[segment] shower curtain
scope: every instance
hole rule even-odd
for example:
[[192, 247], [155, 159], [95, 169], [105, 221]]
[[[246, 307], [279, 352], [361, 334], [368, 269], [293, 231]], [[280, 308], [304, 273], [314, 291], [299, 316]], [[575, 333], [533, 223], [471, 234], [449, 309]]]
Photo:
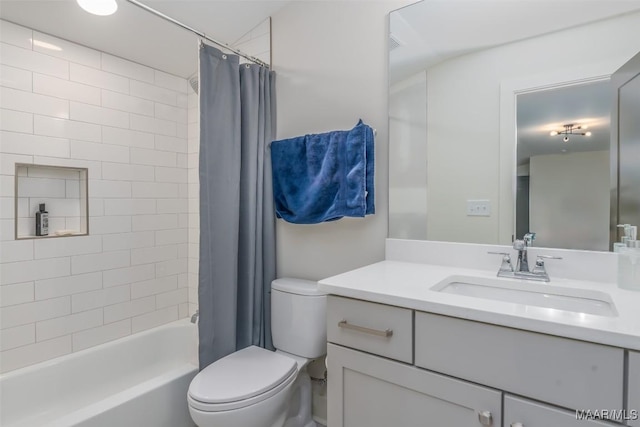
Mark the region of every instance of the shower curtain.
[[225, 54], [212, 46], [200, 45], [200, 156], [199, 160], [200, 198], [199, 323], [199, 360], [201, 369], [222, 357], [252, 344], [272, 349], [270, 321], [270, 285], [275, 276], [275, 227], [270, 160], [268, 144], [275, 138], [275, 73], [259, 65], [240, 65], [238, 56]]

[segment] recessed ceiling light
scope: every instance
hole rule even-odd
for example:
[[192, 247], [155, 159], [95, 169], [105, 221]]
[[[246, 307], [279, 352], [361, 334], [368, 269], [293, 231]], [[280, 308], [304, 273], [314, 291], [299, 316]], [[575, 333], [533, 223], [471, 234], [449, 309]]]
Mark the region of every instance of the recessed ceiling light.
[[110, 15], [116, 12], [118, 7], [116, 0], [76, 0], [79, 6], [86, 11], [92, 14], [101, 16], [105, 16]]

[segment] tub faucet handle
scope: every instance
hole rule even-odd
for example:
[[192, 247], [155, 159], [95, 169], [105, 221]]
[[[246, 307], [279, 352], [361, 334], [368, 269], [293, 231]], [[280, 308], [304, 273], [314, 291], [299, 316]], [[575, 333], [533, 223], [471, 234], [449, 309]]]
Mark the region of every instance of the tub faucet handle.
[[198, 322], [199, 318], [199, 309], [197, 309], [195, 313], [192, 315], [191, 319], [191, 323], [197, 324], [196, 323]]

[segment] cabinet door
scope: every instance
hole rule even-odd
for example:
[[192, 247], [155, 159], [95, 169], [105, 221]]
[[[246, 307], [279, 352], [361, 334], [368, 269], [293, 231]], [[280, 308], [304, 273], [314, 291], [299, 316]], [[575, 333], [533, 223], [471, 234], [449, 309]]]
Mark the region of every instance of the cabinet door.
[[328, 368], [328, 426], [335, 427], [463, 427], [501, 426], [501, 392], [440, 375], [408, 365], [329, 343], [327, 360]]
[[585, 419], [578, 419], [575, 411], [568, 411], [528, 400], [509, 395], [505, 395], [504, 402], [504, 427], [550, 427], [554, 426], [561, 427], [614, 427], [620, 425], [601, 421], [596, 421]]

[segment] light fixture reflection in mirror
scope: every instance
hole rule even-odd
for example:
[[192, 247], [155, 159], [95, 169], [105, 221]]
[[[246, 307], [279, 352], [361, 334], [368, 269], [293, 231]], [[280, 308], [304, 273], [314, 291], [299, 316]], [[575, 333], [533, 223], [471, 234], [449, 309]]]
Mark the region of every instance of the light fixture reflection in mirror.
[[[529, 129], [516, 128], [516, 98], [523, 94], [606, 79], [640, 50], [640, 9], [638, 4], [613, 0], [604, 8], [590, 1], [554, 2], [526, 1], [525, 2], [455, 1], [428, 1], [417, 3], [391, 13], [390, 22], [389, 85], [389, 237], [457, 242], [509, 245], [520, 231], [516, 229], [516, 202], [517, 170], [516, 135]], [[593, 114], [577, 113], [547, 117], [538, 130], [540, 144], [554, 144], [556, 155], [570, 158], [583, 154], [580, 147], [603, 136]], [[545, 241], [547, 230], [528, 228], [539, 236], [536, 246], [552, 244], [556, 247], [606, 250], [597, 239], [581, 248], [569, 243], [589, 221], [577, 213], [556, 244]], [[559, 130], [571, 123], [587, 126], [591, 135], [571, 137], [566, 144]], [[486, 200], [490, 208], [490, 215], [470, 215], [467, 201]], [[610, 227], [606, 219], [594, 234]], [[556, 104], [545, 106], [549, 113], [555, 112]], [[564, 16], [563, 20], [549, 20], [548, 16]], [[609, 186], [609, 178], [605, 176], [602, 186]]]
[[[611, 91], [609, 79], [584, 84], [571, 85], [520, 94], [516, 97], [517, 160], [516, 221], [516, 239], [530, 231], [536, 230], [538, 246], [558, 248], [598, 250], [607, 251], [609, 246], [610, 176], [610, 131]], [[558, 129], [549, 133], [548, 128]], [[589, 137], [584, 129], [590, 129]]]

